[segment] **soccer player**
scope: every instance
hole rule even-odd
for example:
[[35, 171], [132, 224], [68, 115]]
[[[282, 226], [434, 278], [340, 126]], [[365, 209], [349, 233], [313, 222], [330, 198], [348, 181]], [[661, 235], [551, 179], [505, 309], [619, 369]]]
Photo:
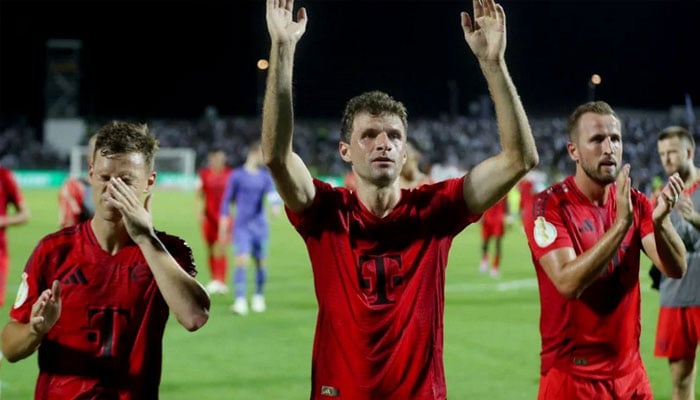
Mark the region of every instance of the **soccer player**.
[[685, 188], [671, 215], [671, 221], [685, 243], [687, 255], [687, 273], [680, 279], [669, 278], [662, 275], [659, 287], [660, 293], [660, 305], [654, 354], [668, 359], [672, 382], [672, 400], [695, 400], [695, 388], [696, 368], [695, 363], [696, 349], [700, 340], [700, 213], [698, 212], [700, 204], [700, 173], [694, 164], [695, 144], [694, 138], [687, 129], [679, 126], [670, 126], [660, 132], [657, 143], [658, 153], [665, 172], [669, 175], [678, 174], [685, 184]]
[[225, 236], [225, 220], [230, 218], [230, 204], [235, 203], [233, 239], [235, 271], [233, 280], [234, 292], [234, 302], [231, 307], [231, 311], [240, 315], [247, 315], [249, 310], [247, 298], [247, 267], [252, 258], [255, 264], [255, 291], [251, 298], [250, 308], [255, 312], [264, 312], [266, 308], [264, 293], [264, 286], [267, 280], [267, 254], [269, 238], [269, 225], [265, 207], [266, 198], [273, 209], [273, 213], [279, 213], [279, 200], [271, 177], [267, 169], [262, 162], [261, 144], [257, 141], [249, 146], [246, 159], [244, 165], [234, 170], [231, 174], [223, 194], [220, 206], [220, 238]]
[[434, 183], [433, 182], [429, 175], [427, 175], [421, 171], [420, 166], [422, 155], [415, 144], [408, 140], [406, 144], [406, 150], [407, 156], [404, 165], [401, 170], [399, 181], [400, 187], [409, 189], [417, 187], [424, 184]]
[[[22, 193], [18, 184], [10, 169], [0, 166], [0, 308], [4, 307], [7, 278], [9, 271], [9, 250], [6, 230], [9, 227], [20, 225], [26, 223], [30, 217], [30, 213], [29, 208], [24, 201]], [[8, 211], [8, 205], [14, 208], [10, 214]]]
[[568, 154], [576, 165], [575, 173], [535, 196], [532, 211], [524, 213], [524, 225], [538, 280], [541, 307], [540, 326], [542, 347], [539, 399], [652, 399], [652, 392], [639, 352], [640, 324], [640, 291], [639, 282], [640, 254], [642, 249], [667, 276], [681, 277], [686, 269], [684, 244], [670, 222], [669, 214], [683, 188], [683, 182], [677, 174], [671, 175], [662, 193], [663, 199], [654, 208], [644, 194], [632, 189], [629, 176], [630, 166], [622, 164], [623, 146], [620, 119], [606, 102], [598, 101], [579, 105], [568, 119]]
[[38, 349], [39, 374], [35, 390], [35, 399], [157, 399], [161, 372], [162, 338], [169, 312], [173, 312], [178, 322], [189, 331], [197, 330], [207, 321], [210, 302], [207, 292], [194, 278], [196, 272], [191, 250], [182, 239], [154, 229], [150, 212], [151, 198], [150, 192], [156, 180], [153, 164], [158, 142], [145, 125], [114, 121], [104, 126], [97, 132], [93, 164], [89, 171], [95, 205], [95, 216], [90, 220], [45, 236], [38, 244], [27, 262], [14, 306], [10, 313], [11, 319], [2, 330], [2, 350], [10, 363], [24, 359]]
[[232, 169], [226, 165], [226, 153], [221, 149], [213, 149], [208, 154], [207, 166], [201, 169], [198, 174], [198, 194], [201, 201], [198, 206], [199, 218], [206, 246], [211, 279], [206, 288], [210, 294], [223, 294], [228, 293], [227, 276], [228, 265], [227, 256], [227, 248], [231, 240], [231, 233], [232, 223], [231, 218], [224, 219], [225, 227], [221, 230], [225, 236], [219, 239], [220, 232], [219, 221], [219, 212], [225, 188], [230, 176]]
[[505, 61], [505, 15], [503, 9], [492, 0], [474, 2], [474, 20], [465, 12], [461, 13], [461, 24], [465, 39], [478, 61], [493, 98], [500, 132], [501, 152], [476, 165], [466, 176], [402, 191], [399, 185], [399, 174], [406, 160], [407, 114], [404, 105], [383, 92], [368, 92], [348, 100], [341, 123], [340, 157], [351, 165], [356, 178], [357, 191], [332, 186], [313, 178], [301, 158], [292, 151], [293, 121], [292, 73], [295, 48], [305, 31], [308, 20], [305, 8], [300, 8], [294, 21], [292, 0], [267, 0], [267, 23], [271, 41], [270, 63], [263, 110], [262, 139], [264, 156], [286, 208], [288, 218], [306, 243], [312, 267], [318, 311], [313, 353], [311, 399], [445, 399], [447, 395], [443, 364], [443, 319], [445, 270], [450, 246], [454, 237], [509, 191], [525, 173], [538, 163], [538, 156], [527, 118], [508, 72]]
[[[481, 221], [482, 256], [479, 268], [481, 273], [490, 273], [491, 277], [498, 278], [500, 275], [500, 267], [502, 238], [505, 232], [506, 218], [508, 210], [507, 196], [484, 212]], [[491, 265], [489, 262], [489, 246], [492, 238], [494, 241], [494, 252]]]
[[534, 178], [532, 177], [532, 173], [528, 173], [518, 182], [517, 187], [520, 196], [519, 207], [519, 212], [522, 222], [526, 212], [530, 212], [532, 209], [532, 201], [536, 192]]
[[[90, 184], [88, 179], [83, 177], [74, 177], [66, 180], [59, 190], [59, 194], [58, 198], [59, 204], [59, 225], [63, 228], [69, 227], [92, 218], [94, 211], [94, 206]], [[94, 150], [94, 144], [95, 136], [93, 135], [88, 142], [87, 156], [88, 168], [92, 163], [92, 154]]]

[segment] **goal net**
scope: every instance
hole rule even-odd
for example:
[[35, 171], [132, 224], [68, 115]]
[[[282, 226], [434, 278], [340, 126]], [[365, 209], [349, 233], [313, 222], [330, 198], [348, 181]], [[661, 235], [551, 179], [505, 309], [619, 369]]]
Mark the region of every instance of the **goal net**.
[[[156, 154], [155, 163], [155, 169], [158, 174], [156, 182], [156, 186], [162, 188], [193, 189], [195, 185], [196, 175], [196, 154], [194, 150], [190, 148], [160, 148]], [[74, 146], [71, 151], [70, 164], [70, 176], [75, 177], [88, 176], [87, 146]]]

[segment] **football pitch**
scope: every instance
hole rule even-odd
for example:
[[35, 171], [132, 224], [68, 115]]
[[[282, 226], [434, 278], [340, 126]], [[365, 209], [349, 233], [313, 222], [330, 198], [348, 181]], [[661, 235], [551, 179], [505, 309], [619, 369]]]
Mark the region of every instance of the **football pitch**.
[[[311, 352], [317, 310], [308, 256], [303, 243], [284, 215], [271, 219], [272, 233], [269, 249], [269, 268], [266, 295], [268, 310], [261, 314], [252, 313], [245, 317], [231, 315], [229, 310], [232, 300], [229, 295], [213, 295], [209, 322], [199, 331], [190, 334], [171, 317], [164, 338], [164, 354], [160, 396], [164, 400], [219, 399], [309, 399]], [[535, 276], [525, 238], [518, 223], [511, 226], [505, 235], [500, 280], [479, 273], [480, 245], [479, 225], [470, 226], [455, 239], [450, 255], [447, 273], [444, 347], [448, 397], [455, 400], [470, 399], [507, 400], [536, 398], [539, 375], [539, 302]], [[11, 267], [5, 308], [0, 311], [0, 325], [5, 326], [25, 261], [39, 239], [58, 227], [57, 189], [28, 189], [23, 192], [33, 215], [28, 225], [9, 229]], [[205, 285], [209, 278], [202, 238], [195, 211], [195, 194], [191, 192], [157, 190], [151, 203], [156, 228], [185, 238], [192, 247], [199, 272], [198, 279]], [[642, 298], [642, 329], [641, 352], [657, 399], [670, 399], [670, 380], [666, 361], [652, 356], [658, 306], [658, 292], [651, 290], [647, 273], [649, 261], [643, 257], [641, 272]], [[1, 396], [2, 400], [24, 400], [32, 398], [37, 371], [37, 360], [35, 355], [13, 365], [4, 360], [0, 368]]]

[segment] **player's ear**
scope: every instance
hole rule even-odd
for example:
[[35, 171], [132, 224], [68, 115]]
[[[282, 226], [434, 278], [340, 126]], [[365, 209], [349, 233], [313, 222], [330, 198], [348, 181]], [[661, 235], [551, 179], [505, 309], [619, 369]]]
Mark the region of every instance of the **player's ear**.
[[579, 163], [579, 157], [578, 152], [576, 147], [573, 143], [569, 142], [567, 144], [567, 151], [570, 157], [575, 163]]
[[349, 144], [342, 141], [340, 141], [339, 144], [339, 152], [342, 159], [346, 162], [351, 163], [351, 157], [350, 152], [351, 152]]
[[155, 183], [157, 177], [157, 173], [155, 171], [151, 171], [148, 177], [147, 181], [147, 185], [145, 189], [144, 188], [144, 193], [150, 192]]

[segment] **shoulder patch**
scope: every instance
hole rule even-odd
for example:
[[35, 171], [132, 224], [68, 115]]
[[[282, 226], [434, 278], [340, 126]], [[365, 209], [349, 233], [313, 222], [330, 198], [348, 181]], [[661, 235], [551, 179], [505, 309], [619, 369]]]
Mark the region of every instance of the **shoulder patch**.
[[544, 248], [548, 246], [553, 243], [557, 236], [557, 232], [555, 228], [551, 223], [547, 222], [543, 216], [538, 216], [534, 223], [533, 234], [535, 241], [539, 247]]
[[28, 280], [28, 275], [26, 272], [22, 272], [21, 281], [16, 297], [13, 307], [18, 308], [24, 304], [27, 299], [29, 290]]

